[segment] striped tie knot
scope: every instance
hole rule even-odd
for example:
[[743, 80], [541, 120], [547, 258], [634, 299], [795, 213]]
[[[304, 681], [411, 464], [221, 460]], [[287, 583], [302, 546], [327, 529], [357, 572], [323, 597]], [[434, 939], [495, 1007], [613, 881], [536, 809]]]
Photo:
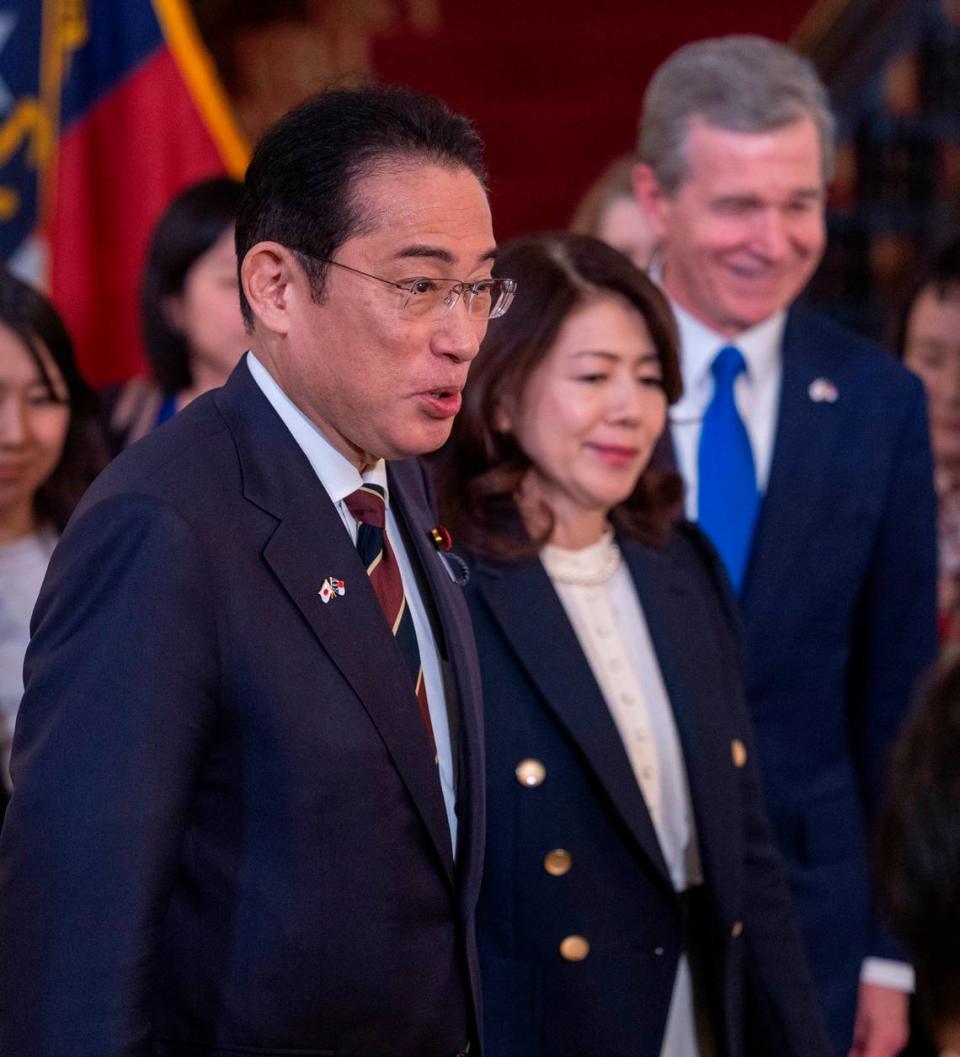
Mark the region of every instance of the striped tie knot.
[[379, 485], [371, 483], [364, 483], [361, 488], [348, 495], [344, 501], [348, 509], [354, 518], [362, 524], [381, 529], [385, 527], [385, 498], [384, 489]]

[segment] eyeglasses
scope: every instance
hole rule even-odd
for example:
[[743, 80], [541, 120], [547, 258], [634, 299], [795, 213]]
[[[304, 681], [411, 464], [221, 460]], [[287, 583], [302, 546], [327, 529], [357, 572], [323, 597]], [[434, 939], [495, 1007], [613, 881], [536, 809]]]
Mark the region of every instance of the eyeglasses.
[[483, 320], [499, 318], [505, 314], [513, 300], [517, 285], [515, 280], [500, 278], [483, 279], [472, 283], [448, 279], [417, 277], [398, 282], [367, 273], [333, 260], [316, 258], [322, 262], [390, 286], [404, 295], [399, 307], [400, 315], [405, 318], [434, 320], [444, 318], [462, 297], [470, 318]]

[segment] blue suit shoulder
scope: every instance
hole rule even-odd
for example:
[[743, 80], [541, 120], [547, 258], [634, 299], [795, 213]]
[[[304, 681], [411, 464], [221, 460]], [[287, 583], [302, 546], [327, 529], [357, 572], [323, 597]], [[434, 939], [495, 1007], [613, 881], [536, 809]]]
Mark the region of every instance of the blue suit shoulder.
[[169, 421], [120, 453], [95, 480], [78, 507], [75, 517], [105, 499], [126, 494], [145, 494], [165, 498], [177, 506], [180, 499], [188, 506], [200, 500], [215, 482], [221, 487], [232, 464], [236, 475], [236, 454], [224, 421], [217, 410], [212, 392], [200, 397]]
[[889, 350], [879, 343], [853, 331], [822, 313], [799, 305], [789, 312], [783, 341], [785, 357], [818, 354], [828, 357], [832, 374], [842, 374], [842, 380], [852, 384], [863, 383], [871, 385], [875, 394], [883, 394], [898, 401], [922, 395], [922, 383]]

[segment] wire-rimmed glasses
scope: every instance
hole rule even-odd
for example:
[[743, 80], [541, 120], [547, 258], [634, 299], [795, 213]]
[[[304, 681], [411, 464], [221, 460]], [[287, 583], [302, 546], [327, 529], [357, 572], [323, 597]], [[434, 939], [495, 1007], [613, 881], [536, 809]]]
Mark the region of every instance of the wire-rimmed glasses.
[[473, 282], [427, 277], [416, 277], [401, 281], [390, 280], [360, 270], [333, 260], [317, 258], [320, 262], [334, 266], [389, 286], [405, 295], [398, 309], [402, 317], [410, 319], [440, 319], [447, 315], [462, 297], [470, 318], [487, 320], [502, 317], [513, 302], [517, 284], [515, 280], [500, 278], [483, 279]]

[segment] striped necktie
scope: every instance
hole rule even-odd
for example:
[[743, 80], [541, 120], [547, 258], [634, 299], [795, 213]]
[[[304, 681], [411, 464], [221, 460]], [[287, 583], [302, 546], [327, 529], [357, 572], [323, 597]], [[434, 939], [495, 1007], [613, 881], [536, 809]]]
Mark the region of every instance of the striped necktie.
[[711, 368], [715, 384], [714, 395], [702, 422], [698, 459], [698, 523], [712, 540], [725, 564], [733, 587], [738, 594], [742, 590], [760, 503], [751, 442], [735, 403], [734, 386], [737, 377], [747, 369], [741, 350], [733, 346], [726, 346], [717, 353]]
[[357, 550], [366, 568], [372, 586], [411, 673], [422, 718], [426, 728], [435, 762], [437, 755], [415, 627], [412, 614], [406, 600], [399, 566], [385, 532], [385, 493], [381, 485], [365, 482], [361, 488], [346, 497], [345, 504], [358, 523]]

